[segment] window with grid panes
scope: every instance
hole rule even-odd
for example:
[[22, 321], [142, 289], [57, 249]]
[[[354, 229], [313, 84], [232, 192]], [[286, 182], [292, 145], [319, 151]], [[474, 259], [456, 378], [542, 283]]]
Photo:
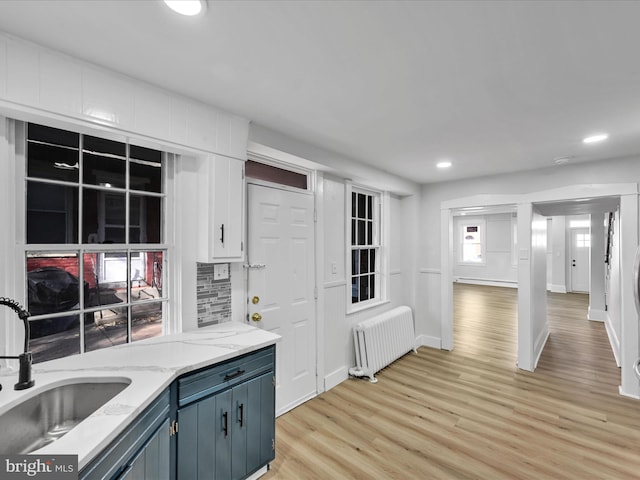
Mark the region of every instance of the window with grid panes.
[[163, 239], [165, 192], [165, 171], [170, 155], [160, 151], [112, 140], [30, 123], [25, 128], [26, 193], [25, 244], [27, 307], [30, 313], [30, 347], [37, 362], [130, 342], [162, 334], [167, 301], [163, 270], [168, 249]]
[[351, 194], [351, 276], [351, 302], [353, 306], [359, 306], [380, 299], [380, 194], [353, 188]]

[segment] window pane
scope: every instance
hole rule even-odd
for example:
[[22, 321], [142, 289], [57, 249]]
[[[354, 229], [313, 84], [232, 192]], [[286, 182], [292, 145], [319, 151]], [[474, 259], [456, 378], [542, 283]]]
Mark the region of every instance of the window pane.
[[366, 243], [366, 229], [365, 220], [358, 220], [358, 245], [365, 245]]
[[29, 346], [33, 356], [33, 363], [37, 363], [64, 357], [80, 353], [80, 328], [79, 315], [75, 314], [52, 318], [29, 320], [31, 333]]
[[127, 343], [127, 307], [121, 307], [119, 308], [110, 308], [87, 314], [85, 318], [85, 351], [91, 351], [119, 344]]
[[373, 222], [371, 221], [367, 221], [367, 245], [372, 245], [374, 244], [373, 233]]
[[374, 219], [373, 218], [373, 196], [369, 195], [367, 195], [367, 214], [366, 218], [370, 220]]
[[157, 197], [153, 197], [130, 195], [130, 243], [161, 243], [161, 198]]
[[78, 235], [77, 221], [78, 217], [78, 187], [46, 184], [37, 182], [27, 182], [27, 244], [62, 244], [77, 243]]
[[83, 195], [83, 243], [124, 243], [125, 239], [125, 193], [113, 193], [89, 189], [85, 189]]
[[366, 195], [358, 193], [358, 206], [357, 217], [360, 218], [366, 218]]
[[369, 293], [368, 276], [363, 276], [359, 278], [360, 288], [360, 301], [364, 301], [369, 299]]
[[357, 227], [356, 220], [352, 219], [351, 224], [351, 245], [356, 245], [357, 243], [356, 244]]
[[375, 272], [376, 270], [376, 266], [375, 261], [376, 251], [375, 249], [371, 249], [370, 252], [370, 266], [369, 271], [371, 272]]
[[308, 189], [307, 175], [302, 173], [295, 172], [288, 170], [250, 160], [245, 161], [245, 173], [247, 177], [258, 179], [306, 190]]
[[27, 146], [27, 174], [29, 177], [49, 179], [65, 181], [77, 183], [79, 176], [79, 157], [78, 150], [68, 148], [29, 142]]
[[153, 303], [146, 303], [132, 306], [132, 341], [135, 341], [162, 335], [162, 312], [163, 306], [161, 302], [155, 302]]
[[351, 208], [352, 212], [351, 214], [352, 218], [356, 218], [357, 216], [357, 194], [354, 192], [352, 192], [351, 203]]
[[97, 155], [89, 154], [85, 152], [83, 156], [83, 182], [90, 185], [94, 185], [106, 187], [126, 188], [126, 162], [124, 159], [108, 157], [101, 155]]
[[100, 153], [109, 155], [113, 155], [125, 158], [126, 154], [126, 144], [106, 139], [85, 135], [83, 138], [83, 152], [89, 152]]
[[86, 287], [85, 306], [90, 307], [106, 305], [115, 305], [127, 301], [127, 292], [126, 288], [127, 282], [127, 256], [126, 252], [103, 252], [101, 253], [85, 253], [84, 258], [85, 279]]
[[161, 163], [153, 164], [148, 162], [142, 163], [132, 161], [130, 164], [130, 188], [133, 190], [140, 190], [161, 193], [162, 189], [162, 184], [161, 180], [162, 176]]
[[352, 277], [352, 303], [358, 303], [359, 301], [358, 277]]
[[27, 287], [28, 297], [27, 308], [32, 316], [63, 312], [78, 309], [80, 300], [80, 283], [78, 277], [79, 266], [77, 254], [51, 253], [28, 253], [26, 261], [27, 269]]
[[353, 250], [352, 253], [352, 268], [351, 266], [352, 275], [356, 275], [360, 273], [358, 250]]
[[369, 298], [375, 298], [375, 275], [369, 275], [369, 285], [370, 287]]
[[131, 302], [157, 299], [162, 296], [162, 252], [132, 252], [130, 263], [130, 272]]
[[359, 273], [368, 273], [369, 271], [369, 265], [368, 250], [360, 250], [359, 255], [360, 253], [360, 261], [361, 269]]
[[482, 258], [481, 245], [479, 244], [463, 244], [463, 262], [481, 262]]
[[27, 127], [27, 138], [31, 140], [70, 147], [79, 148], [79, 134], [46, 126], [29, 123]]

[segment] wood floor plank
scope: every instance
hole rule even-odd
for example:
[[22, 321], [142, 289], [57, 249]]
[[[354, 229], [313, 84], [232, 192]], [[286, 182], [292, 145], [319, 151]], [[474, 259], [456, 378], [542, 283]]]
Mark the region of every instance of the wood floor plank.
[[421, 347], [418, 354], [406, 355], [377, 374], [377, 385], [362, 379], [351, 379], [277, 418], [276, 457], [264, 479], [398, 479], [565, 480], [603, 479], [628, 480], [640, 478], [640, 401], [618, 395], [620, 372], [614, 361], [603, 323], [587, 321], [588, 296], [579, 294], [548, 294], [548, 318], [551, 335], [534, 373], [517, 370], [517, 293], [515, 289], [456, 284], [454, 288], [455, 349], [450, 352]]

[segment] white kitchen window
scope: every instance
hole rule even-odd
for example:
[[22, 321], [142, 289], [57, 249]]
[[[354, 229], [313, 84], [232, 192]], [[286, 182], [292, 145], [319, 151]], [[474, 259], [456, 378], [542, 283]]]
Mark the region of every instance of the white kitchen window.
[[376, 305], [385, 300], [385, 285], [383, 271], [383, 265], [387, 262], [383, 262], [382, 227], [382, 196], [380, 192], [370, 191], [348, 185], [347, 192], [347, 249], [348, 253], [347, 270], [350, 279], [347, 311], [352, 312]]
[[485, 254], [486, 246], [485, 235], [485, 222], [479, 220], [474, 222], [462, 223], [459, 226], [459, 257], [458, 262], [464, 264], [473, 264], [477, 265], [486, 263]]
[[164, 277], [168, 246], [165, 242], [165, 218], [168, 164], [173, 161], [171, 154], [125, 142], [68, 131], [37, 124], [16, 122], [16, 156], [24, 189], [20, 193], [26, 198], [23, 229], [26, 301], [30, 315], [30, 345], [35, 363], [160, 335], [164, 327], [168, 300]]

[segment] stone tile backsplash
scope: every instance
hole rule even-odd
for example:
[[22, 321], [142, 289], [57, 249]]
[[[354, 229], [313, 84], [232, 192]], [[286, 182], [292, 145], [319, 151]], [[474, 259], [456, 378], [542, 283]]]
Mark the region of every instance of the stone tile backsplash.
[[201, 327], [231, 321], [231, 279], [229, 271], [229, 278], [221, 280], [214, 280], [214, 264], [204, 263], [197, 263], [197, 303], [198, 327]]

